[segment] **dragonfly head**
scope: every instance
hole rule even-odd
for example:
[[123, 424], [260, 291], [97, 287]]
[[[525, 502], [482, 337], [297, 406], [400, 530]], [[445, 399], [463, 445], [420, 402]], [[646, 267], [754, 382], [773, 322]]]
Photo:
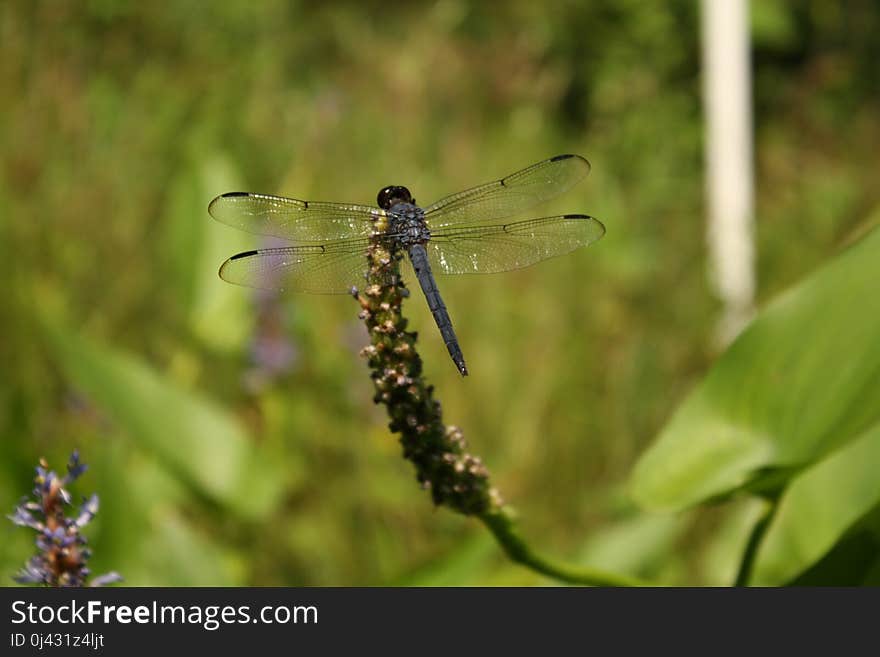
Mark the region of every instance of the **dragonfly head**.
[[389, 186], [384, 188], [378, 193], [377, 200], [379, 207], [385, 210], [390, 210], [394, 205], [402, 203], [415, 204], [415, 201], [407, 188], [402, 186]]

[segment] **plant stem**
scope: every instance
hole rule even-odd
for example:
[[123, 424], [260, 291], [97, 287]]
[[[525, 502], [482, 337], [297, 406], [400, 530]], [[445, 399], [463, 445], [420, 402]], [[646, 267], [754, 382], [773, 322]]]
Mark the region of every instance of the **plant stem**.
[[409, 293], [400, 277], [399, 265], [402, 254], [381, 241], [381, 233], [376, 234], [368, 251], [367, 285], [362, 293], [353, 291], [362, 309], [360, 315], [367, 327], [371, 343], [361, 352], [367, 359], [376, 392], [373, 400], [386, 406], [390, 419], [389, 428], [399, 435], [405, 458], [415, 464], [417, 481], [429, 491], [436, 505], [446, 506], [460, 513], [479, 517], [512, 560], [536, 572], [565, 583], [604, 586], [635, 586], [643, 584], [634, 578], [556, 562], [535, 553], [517, 531], [513, 510], [504, 504], [498, 491], [490, 485], [489, 472], [479, 458], [467, 452], [463, 432], [457, 427], [444, 425], [440, 403], [434, 399], [434, 387], [427, 384], [422, 373], [422, 362], [415, 348], [416, 334], [406, 330], [407, 321], [402, 314], [402, 303]]
[[778, 507], [777, 499], [773, 499], [768, 501], [760, 517], [754, 526], [751, 532], [743, 554], [742, 560], [733, 585], [738, 587], [747, 586], [759, 546], [773, 518]]
[[565, 583], [592, 586], [630, 587], [635, 586], [647, 586], [651, 584], [629, 576], [555, 561], [534, 552], [518, 532], [511, 509], [506, 506], [479, 516], [512, 561], [520, 564], [536, 572]]

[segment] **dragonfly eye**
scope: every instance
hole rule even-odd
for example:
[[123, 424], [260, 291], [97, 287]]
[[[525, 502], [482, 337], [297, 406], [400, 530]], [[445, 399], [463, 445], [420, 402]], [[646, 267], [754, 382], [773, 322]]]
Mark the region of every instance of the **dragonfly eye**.
[[380, 208], [387, 210], [399, 203], [406, 203], [413, 204], [415, 203], [410, 192], [406, 187], [400, 186], [388, 186], [379, 191], [377, 198], [377, 202]]

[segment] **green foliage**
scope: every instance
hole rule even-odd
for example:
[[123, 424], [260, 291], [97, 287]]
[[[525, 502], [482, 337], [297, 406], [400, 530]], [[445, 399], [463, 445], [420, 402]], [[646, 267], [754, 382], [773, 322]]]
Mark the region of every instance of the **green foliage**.
[[[355, 354], [368, 342], [352, 299], [299, 296], [265, 297], [224, 284], [215, 275], [223, 258], [261, 242], [212, 222], [205, 209], [213, 195], [237, 189], [370, 203], [382, 185], [406, 184], [425, 202], [563, 151], [584, 154], [594, 167], [586, 181], [543, 212], [589, 212], [609, 229], [598, 247], [508, 275], [440, 280], [472, 373], [461, 381], [417, 293], [407, 305], [410, 325], [447, 420], [461, 426], [540, 549], [597, 565], [620, 548], [619, 570], [668, 583], [727, 583], [754, 516], [730, 505], [697, 509], [673, 520], [636, 516], [616, 492], [647, 443], [716, 357], [712, 338], [718, 309], [705, 280], [698, 2], [486, 3], [450, 0], [431, 3], [336, 3], [127, 3], [105, 0], [87, 3], [0, 3], [0, 275], [5, 291], [0, 313], [0, 505], [9, 512], [29, 486], [38, 457], [62, 463], [76, 446], [92, 466], [82, 484], [100, 495], [102, 508], [90, 535], [96, 573], [116, 569], [133, 585], [218, 584], [547, 583], [481, 548], [480, 527], [432, 510], [372, 401], [366, 365]], [[831, 258], [880, 202], [877, 3], [754, 3], [758, 279], [761, 304]], [[846, 408], [833, 381], [866, 370], [843, 349], [877, 318], [865, 303], [858, 324], [843, 326], [825, 393], [804, 383], [816, 403], [786, 421], [806, 429], [780, 453], [741, 450], [702, 484], [707, 491], [733, 490], [744, 477], [769, 485], [809, 474], [869, 435], [871, 393]], [[815, 576], [874, 544], [868, 505], [855, 505], [805, 550], [797, 529], [802, 523], [792, 479], [754, 563], [754, 581], [781, 581], [800, 571]], [[12, 533], [0, 543], [0, 576], [17, 571], [31, 547]], [[816, 328], [805, 327], [770, 360], [813, 346]], [[792, 548], [800, 554], [792, 571], [776, 566]], [[763, 421], [774, 430], [784, 420], [765, 408]], [[795, 364], [816, 370], [816, 355]]]
[[[781, 498], [778, 509], [760, 546], [750, 582], [761, 585], [779, 585], [790, 581], [815, 564], [828, 553], [860, 534], [875, 546], [867, 559], [851, 559], [850, 567], [863, 568], [862, 576], [880, 567], [880, 526], [876, 517], [880, 502], [880, 423], [876, 423], [872, 428], [846, 446], [810, 467], [793, 479]], [[814, 573], [813, 582], [825, 584], [852, 584], [869, 583], [861, 579], [845, 582], [826, 573], [821, 579]]]
[[715, 364], [710, 373], [682, 405], [636, 466], [632, 481], [633, 496], [644, 506], [656, 509], [678, 509], [747, 489], [780, 501], [758, 548], [752, 581], [762, 584], [783, 584], [804, 571], [831, 549], [853, 527], [880, 506], [880, 395], [880, 299], [875, 286], [880, 278], [880, 229], [876, 229], [836, 259], [770, 304]]
[[688, 398], [662, 432], [656, 444], [640, 460], [633, 477], [633, 495], [645, 506], [661, 509], [678, 509], [746, 487], [775, 494], [796, 470], [807, 466], [851, 441], [880, 420], [880, 297], [875, 286], [880, 274], [880, 230], [876, 230], [829, 265], [767, 306], [718, 361], [707, 378]]
[[79, 336], [62, 322], [46, 319], [45, 323], [50, 342], [69, 380], [130, 434], [140, 447], [152, 453], [198, 493], [205, 495], [231, 512], [253, 519], [264, 519], [277, 503], [283, 479], [278, 463], [257, 446], [238, 421], [216, 404], [197, 392], [188, 390], [165, 377], [137, 358]]

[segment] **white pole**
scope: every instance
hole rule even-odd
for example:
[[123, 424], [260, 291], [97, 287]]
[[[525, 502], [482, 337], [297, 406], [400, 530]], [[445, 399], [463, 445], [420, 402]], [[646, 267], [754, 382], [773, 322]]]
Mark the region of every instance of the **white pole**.
[[752, 315], [755, 288], [753, 230], [754, 195], [753, 182], [753, 151], [750, 56], [747, 0], [702, 0], [703, 86], [707, 130], [706, 137], [709, 260], [712, 282], [725, 307], [718, 328], [719, 339], [726, 344], [736, 336]]

